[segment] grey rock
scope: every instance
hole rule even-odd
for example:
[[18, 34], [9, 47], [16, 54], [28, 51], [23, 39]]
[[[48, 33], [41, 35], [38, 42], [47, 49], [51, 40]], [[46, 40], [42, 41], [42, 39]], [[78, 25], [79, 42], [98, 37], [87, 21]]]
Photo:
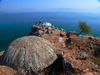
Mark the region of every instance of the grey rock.
[[40, 37], [45, 33], [41, 30], [38, 30], [38, 31], [33, 34], [33, 35], [40, 36]]
[[52, 28], [55, 28], [53, 25]]
[[94, 48], [94, 45], [92, 44], [90, 44], [89, 48], [92, 49]]
[[55, 32], [52, 30], [51, 33], [52, 34]]
[[43, 34], [45, 34], [45, 30], [41, 30], [43, 31]]
[[39, 29], [39, 26], [34, 25], [31, 27], [32, 33], [32, 35], [35, 31], [36, 33]]
[[92, 49], [88, 48], [86, 49], [89, 51]]
[[57, 27], [54, 29], [59, 29]]
[[42, 38], [34, 36], [27, 36], [25, 37], [19, 38], [14, 41], [11, 43], [10, 44], [6, 49], [4, 53], [1, 58], [2, 58], [2, 60], [5, 64], [9, 64], [9, 66], [16, 70], [20, 73], [24, 73], [25, 74], [28, 69], [30, 72], [30, 67], [32, 72], [33, 71], [34, 73], [38, 73], [38, 71], [41, 71], [45, 68], [52, 64], [57, 58], [56, 53], [55, 54], [56, 49], [53, 45], [53, 44], [46, 40]]
[[[57, 49], [56, 52], [57, 55], [63, 55], [64, 54], [64, 50], [61, 48], [62, 49]], [[60, 51], [62, 52], [59, 52]]]
[[62, 31], [66, 31], [65, 30], [61, 28], [60, 30]]
[[100, 73], [100, 67], [98, 67], [97, 66], [96, 71]]
[[60, 32], [60, 36], [62, 36], [62, 37], [66, 35], [65, 31], [64, 33], [63, 31], [61, 34]]
[[79, 56], [75, 59], [84, 59], [84, 60], [89, 57], [85, 52], [81, 52], [76, 50], [76, 55]]

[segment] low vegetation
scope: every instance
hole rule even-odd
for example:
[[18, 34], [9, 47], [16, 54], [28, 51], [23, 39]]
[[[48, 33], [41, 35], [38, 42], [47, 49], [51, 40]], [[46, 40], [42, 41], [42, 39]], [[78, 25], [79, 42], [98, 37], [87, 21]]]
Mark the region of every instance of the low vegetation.
[[94, 58], [91, 58], [92, 61], [96, 64], [100, 66], [100, 46], [95, 44], [91, 41], [89, 41], [88, 44], [90, 47], [90, 48], [94, 48], [95, 49], [94, 54]]
[[74, 48], [74, 44], [73, 46], [70, 42], [68, 45], [67, 43], [67, 48], [71, 50]]
[[97, 44], [96, 46], [91, 40], [90, 42], [89, 40], [88, 45], [92, 50], [92, 48], [96, 49], [97, 48]]
[[97, 58], [92, 58], [92, 61], [96, 64], [100, 66], [100, 57], [95, 57]]

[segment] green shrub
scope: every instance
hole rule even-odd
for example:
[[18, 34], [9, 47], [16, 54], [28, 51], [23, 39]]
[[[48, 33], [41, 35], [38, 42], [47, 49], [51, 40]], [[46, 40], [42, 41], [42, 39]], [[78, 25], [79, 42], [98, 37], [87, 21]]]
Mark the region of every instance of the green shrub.
[[99, 47], [96, 45], [91, 41], [88, 42], [89, 47], [97, 49], [95, 48]]
[[100, 57], [97, 57], [93, 59], [91, 60], [96, 64], [100, 66]]
[[46, 30], [49, 31], [49, 29]]
[[68, 45], [67, 43], [67, 48], [71, 50], [74, 48], [74, 45], [73, 45], [69, 43]]
[[95, 55], [94, 53], [95, 57], [100, 57], [100, 47], [98, 45], [96, 49], [95, 47]]
[[94, 54], [95, 58], [91, 58], [94, 63], [100, 66], [100, 46], [99, 45], [95, 45], [92, 41], [89, 41], [88, 43], [90, 47], [95, 49]]

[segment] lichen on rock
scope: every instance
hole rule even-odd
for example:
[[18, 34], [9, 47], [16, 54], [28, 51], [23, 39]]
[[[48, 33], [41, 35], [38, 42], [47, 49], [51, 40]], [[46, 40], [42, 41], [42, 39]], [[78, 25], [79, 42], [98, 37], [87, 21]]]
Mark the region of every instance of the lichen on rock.
[[28, 70], [32, 72], [30, 73], [38, 73], [38, 71], [40, 71], [44, 69], [53, 63], [57, 58], [56, 54], [55, 53], [56, 48], [48, 41], [42, 38], [34, 36], [27, 36], [25, 37], [19, 38], [12, 42], [7, 48], [4, 53], [2, 57], [2, 61], [7, 65], [8, 65], [16, 70], [20, 73], [26, 73]]

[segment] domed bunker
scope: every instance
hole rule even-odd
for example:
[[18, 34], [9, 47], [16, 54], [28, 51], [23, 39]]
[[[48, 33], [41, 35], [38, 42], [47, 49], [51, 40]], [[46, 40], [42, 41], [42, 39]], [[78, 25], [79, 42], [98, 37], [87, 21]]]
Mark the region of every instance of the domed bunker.
[[33, 71], [35, 73], [39, 72], [37, 71], [41, 71], [45, 68], [52, 64], [53, 64], [53, 63], [57, 58], [57, 57], [55, 53], [56, 48], [48, 41], [42, 38], [34, 36], [27, 36], [25, 37], [19, 38], [14, 41], [9, 45], [8, 46], [4, 53], [2, 57], [3, 62], [11, 67], [15, 69], [19, 72], [21, 73], [25, 73], [28, 69], [28, 71]]
[[45, 28], [48, 28], [52, 26], [51, 23], [47, 22], [46, 22], [42, 24], [44, 25], [42, 26], [45, 26]]

